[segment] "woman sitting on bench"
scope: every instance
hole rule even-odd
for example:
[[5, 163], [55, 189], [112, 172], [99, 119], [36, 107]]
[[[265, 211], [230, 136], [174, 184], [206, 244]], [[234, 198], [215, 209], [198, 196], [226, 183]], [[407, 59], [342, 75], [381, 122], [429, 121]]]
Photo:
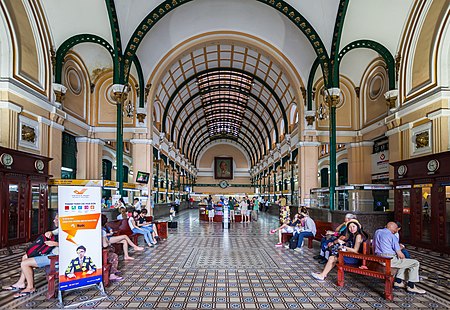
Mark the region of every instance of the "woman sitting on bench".
[[282, 234], [285, 233], [294, 233], [296, 227], [300, 222], [299, 218], [299, 214], [298, 213], [294, 216], [294, 220], [290, 220], [289, 218], [284, 220], [283, 225], [275, 229], [270, 230], [270, 234], [275, 234], [278, 230], [279, 242], [274, 246], [277, 247], [281, 247], [283, 246], [282, 239]]
[[[312, 277], [318, 280], [323, 281], [327, 276], [329, 272], [333, 269], [336, 264], [338, 260], [337, 256], [339, 250], [351, 252], [356, 253], [360, 253], [360, 250], [362, 250], [362, 244], [367, 237], [363, 231], [360, 223], [356, 220], [351, 220], [347, 222], [347, 231], [345, 235], [345, 240], [339, 239], [334, 241], [332, 246], [328, 249], [331, 253], [327, 263], [321, 273], [311, 273]], [[345, 264], [359, 264], [359, 260], [355, 258], [344, 257]]]
[[149, 230], [144, 229], [137, 226], [135, 218], [139, 218], [140, 211], [136, 210], [133, 211], [133, 216], [131, 216], [128, 220], [128, 224], [130, 228], [134, 234], [140, 234], [144, 236], [145, 241], [149, 247], [154, 247], [154, 245], [152, 241], [153, 239], [151, 234]]

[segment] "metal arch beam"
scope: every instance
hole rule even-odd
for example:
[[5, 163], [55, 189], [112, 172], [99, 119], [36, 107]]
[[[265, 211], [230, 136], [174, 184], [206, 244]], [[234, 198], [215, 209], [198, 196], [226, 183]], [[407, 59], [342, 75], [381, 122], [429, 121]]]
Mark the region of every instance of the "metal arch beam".
[[[253, 157], [250, 156], [251, 154], [246, 148], [249, 146], [245, 145], [239, 141], [235, 140], [228, 139], [224, 139], [221, 137], [213, 137], [215, 138], [211, 138], [206, 144], [202, 145], [202, 147], [198, 149], [197, 156], [200, 155], [205, 147], [206, 147], [211, 143], [215, 141], [222, 140], [229, 140], [228, 144], [229, 143], [236, 143], [240, 145], [249, 158], [251, 167], [252, 165], [253, 167], [255, 163]], [[197, 160], [193, 163], [195, 163], [199, 160], [198, 159], [196, 156], [195, 160]], [[241, 148], [238, 148], [238, 149], [242, 151]]]
[[[215, 136], [207, 140], [206, 139], [200, 144], [196, 147], [195, 152], [196, 155], [193, 156], [193, 163], [196, 163], [198, 158], [197, 157], [200, 153], [201, 150], [210, 142], [218, 140], [228, 140], [240, 144], [244, 149], [251, 160], [252, 167], [256, 161], [254, 156], [255, 155], [250, 152], [250, 146], [252, 146], [248, 144], [248, 141], [242, 139], [242, 141], [228, 137], [219, 136]], [[208, 133], [209, 132], [204, 132], [201, 136]]]
[[[243, 94], [248, 95], [257, 101], [266, 111], [270, 117], [274, 125], [274, 128], [276, 132], [276, 134], [277, 144], [279, 141], [279, 135], [278, 130], [277, 123], [272, 113], [266, 105], [255, 95], [250, 93], [250, 94], [245, 92], [234, 90], [235, 92]], [[199, 92], [190, 97], [188, 100], [186, 100], [177, 112], [174, 119], [173, 118], [173, 123], [176, 123], [176, 121], [180, 115], [180, 114], [189, 103], [202, 94], [206, 94], [214, 91], [229, 90], [227, 89], [214, 89], [212, 90], [208, 90], [204, 92]], [[164, 118], [163, 126], [164, 126], [162, 131], [164, 132], [165, 128], [165, 124], [166, 122]], [[285, 121], [285, 127], [287, 123]], [[285, 131], [286, 133], [289, 131]]]
[[[192, 152], [197, 149], [198, 145], [195, 148], [195, 141], [192, 147], [192, 151], [190, 152], [189, 153], [190, 146], [194, 138], [198, 138], [203, 137], [205, 134], [210, 132], [208, 130], [204, 132], [199, 136], [193, 136], [189, 141], [186, 149], [183, 149], [183, 151], [186, 150], [186, 154], [192, 158], [195, 153], [196, 152]], [[251, 143], [252, 139], [244, 132], [240, 132], [240, 136], [234, 137], [236, 136], [228, 136], [231, 140], [236, 139], [234, 140], [241, 139], [247, 142], [247, 143]], [[255, 140], [257, 140], [256, 137], [248, 128], [244, 127], [246, 130], [250, 132]], [[259, 157], [263, 157], [261, 155], [261, 149], [257, 149]], [[248, 141], [244, 140], [241, 136], [241, 135], [245, 137]], [[227, 120], [231, 120], [233, 119], [229, 119]], [[254, 159], [256, 158], [251, 158]]]
[[[156, 24], [167, 14], [178, 7], [194, 0], [166, 0], [159, 5], [148, 14], [146, 16], [140, 23], [135, 30], [129, 41], [125, 50], [123, 60], [121, 63], [121, 72], [124, 72], [120, 79], [125, 79], [128, 75], [131, 62], [145, 36], [152, 28]], [[320, 59], [323, 72], [329, 72], [330, 61], [327, 51], [318, 33], [303, 15], [285, 1], [281, 0], [256, 0], [259, 2], [270, 6], [290, 20], [305, 36], [310, 43], [316, 54]], [[326, 78], [328, 82], [328, 74]]]
[[[205, 141], [209, 141], [215, 137], [218, 137], [222, 139], [226, 139], [234, 141], [239, 141], [240, 138], [243, 142], [245, 142], [247, 148], [250, 149], [251, 143], [251, 139], [244, 133], [241, 134], [243, 135], [238, 137], [223, 135], [225, 136], [219, 135], [220, 136], [207, 137], [204, 141], [199, 143], [197, 146], [193, 147], [191, 152], [189, 152], [188, 157], [191, 159], [195, 159], [198, 149]], [[209, 130], [205, 131], [196, 137], [199, 139], [209, 134]], [[254, 154], [250, 153], [249, 154], [253, 162], [256, 162], [256, 157], [254, 157]], [[242, 136], [244, 136], [247, 140], [243, 139]], [[191, 162], [195, 162], [197, 161], [193, 161]], [[187, 151], [189, 150], [188, 148]]]
[[340, 45], [345, 18], [350, 0], [340, 0], [336, 17], [332, 44], [330, 57], [330, 61], [332, 66], [331, 81], [331, 85], [335, 86], [339, 86], [339, 64], [337, 59], [340, 47]]
[[[236, 126], [238, 125], [234, 126], [239, 129], [239, 127], [241, 127], [247, 130], [251, 135], [255, 142], [260, 142], [254, 132], [250, 130], [251, 129], [244, 125]], [[233, 125], [233, 120], [234, 119], [225, 117], [226, 118], [217, 118], [217, 120], [222, 120], [228, 122]], [[263, 153], [266, 154], [264, 151], [264, 148], [257, 148], [258, 152], [258, 154], [261, 158]], [[259, 132], [262, 139], [262, 146], [264, 146], [264, 138], [261, 133], [262, 132]], [[181, 149], [183, 151], [185, 151], [185, 145], [186, 140], [185, 140]], [[239, 133], [245, 135], [248, 139], [248, 137], [243, 131]], [[203, 118], [206, 118], [204, 117], [197, 119], [197, 122]], [[190, 145], [189, 141], [188, 147], [186, 150], [188, 150]], [[194, 135], [190, 141], [194, 138], [196, 137]], [[194, 123], [191, 127], [193, 127]], [[257, 129], [255, 125], [254, 127]]]
[[[246, 108], [252, 112], [253, 114], [257, 116], [260, 121], [264, 126], [268, 136], [270, 145], [272, 145], [272, 139], [270, 134], [270, 130], [268, 128], [266, 123], [260, 114], [256, 113], [256, 111], [250, 107], [238, 105], [238, 104], [230, 102], [226, 102], [220, 101], [222, 103], [230, 104], [241, 107]], [[180, 141], [181, 133], [184, 127], [187, 123], [187, 120], [191, 118], [197, 111], [205, 107], [208, 107], [214, 105], [214, 103], [209, 103], [208, 105], [200, 106], [193, 110], [182, 124], [182, 125], [178, 130], [177, 146], [181, 145], [180, 144]], [[173, 141], [175, 129], [175, 126], [173, 126], [171, 132], [170, 140], [172, 140]], [[189, 129], [188, 132], [190, 131]]]
[[138, 77], [139, 87], [139, 108], [144, 108], [145, 102], [145, 85], [144, 78], [143, 74], [142, 67], [138, 58], [136, 54], [135, 57], [134, 56], [133, 61], [135, 65]]
[[390, 52], [386, 47], [379, 43], [375, 41], [371, 40], [356, 40], [346, 45], [341, 51], [338, 56], [338, 60], [339, 66], [343, 57], [349, 52], [354, 49], [361, 48], [366, 48], [371, 49], [377, 52], [383, 58], [386, 63], [388, 67], [389, 86], [389, 90], [395, 89], [395, 62], [394, 58]]
[[[161, 121], [162, 123], [163, 132], [165, 131], [167, 115], [170, 107], [173, 101], [182, 88], [190, 82], [195, 79], [202, 75], [206, 74], [210, 72], [220, 72], [224, 71], [231, 72], [236, 72], [247, 75], [251, 77], [255, 80], [262, 84], [266, 88], [267, 88], [274, 98], [282, 112], [283, 117], [285, 126], [285, 133], [288, 133], [288, 124], [289, 124], [286, 112], [282, 103], [281, 104], [281, 100], [276, 93], [264, 80], [257, 76], [244, 70], [235, 68], [214, 68], [201, 71], [191, 76], [182, 82], [175, 90], [170, 97], [168, 102], [164, 111], [163, 117]], [[251, 95], [253, 98], [258, 97], [250, 92], [244, 94]], [[240, 91], [234, 90], [238, 93]], [[243, 93], [242, 91], [239, 93]]]
[[113, 43], [114, 49], [114, 54], [113, 63], [114, 61], [113, 70], [113, 80], [115, 84], [120, 83], [120, 66], [119, 62], [122, 55], [122, 45], [121, 38], [120, 29], [118, 21], [117, 13], [114, 0], [105, 0], [106, 8], [107, 6], [108, 15]]
[[311, 68], [309, 75], [307, 87], [307, 110], [310, 111], [312, 110], [312, 94], [314, 79], [315, 75], [319, 65], [319, 60], [317, 57]]
[[193, 155], [194, 164], [197, 160], [197, 156], [199, 155], [201, 149], [210, 142], [217, 140], [226, 140], [233, 141], [240, 144], [245, 150], [247, 154], [251, 160], [252, 166], [256, 161], [254, 156], [249, 150], [249, 146], [247, 141], [245, 140], [241, 141], [236, 139], [232, 139], [228, 137], [217, 136], [211, 138], [207, 140], [206, 139], [200, 144], [196, 147], [196, 152], [194, 156]]
[[55, 83], [61, 83], [62, 77], [62, 69], [64, 58], [69, 50], [75, 46], [82, 43], [92, 43], [100, 45], [107, 49], [110, 54], [114, 63], [115, 52], [114, 48], [104, 39], [96, 35], [92, 34], [79, 34], [74, 36], [73, 36], [63, 42], [56, 52], [55, 78]]
[[[231, 111], [227, 113], [237, 116], [241, 116], [246, 119], [249, 123], [253, 125], [256, 130], [259, 134], [262, 140], [264, 146], [264, 136], [263, 136], [261, 131], [259, 131], [255, 124], [253, 124], [249, 118], [244, 115], [240, 115], [236, 113], [230, 113]], [[196, 121], [192, 123], [187, 132], [191, 132], [191, 131], [196, 124], [201, 120], [207, 117], [205, 116], [207, 115], [202, 115], [200, 118], [196, 119]], [[262, 154], [266, 155], [267, 153], [266, 148], [262, 148], [263, 152], [261, 152], [261, 156]], [[181, 131], [179, 131], [179, 137], [180, 138], [181, 134]], [[187, 140], [185, 140], [183, 144], [183, 148], [184, 147], [185, 141]], [[245, 127], [248, 131], [250, 129], [246, 127]], [[264, 123], [263, 123], [266, 128], [267, 130], [267, 128]], [[179, 141], [181, 139], [179, 139], [177, 140]], [[252, 131], [249, 132], [253, 133]], [[269, 134], [271, 133], [269, 132], [268, 132]], [[179, 146], [179, 144], [176, 145]], [[184, 122], [183, 125], [185, 124]], [[255, 141], [257, 140], [256, 138]]]

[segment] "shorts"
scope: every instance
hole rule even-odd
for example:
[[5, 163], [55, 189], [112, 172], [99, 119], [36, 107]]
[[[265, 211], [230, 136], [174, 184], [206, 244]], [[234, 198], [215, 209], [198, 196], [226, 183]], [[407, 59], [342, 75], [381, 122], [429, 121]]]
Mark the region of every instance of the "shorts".
[[35, 259], [37, 266], [37, 267], [42, 268], [50, 265], [50, 259], [47, 257], [51, 255], [41, 255], [43, 256], [39, 256], [31, 257]]
[[282, 229], [282, 233], [294, 233], [294, 228], [291, 226], [287, 226], [289, 227], [286, 227]]
[[251, 214], [251, 210], [247, 210], [246, 213], [247, 216], [250, 216]]
[[214, 217], [214, 210], [208, 210], [208, 217], [210, 217], [210, 218]]

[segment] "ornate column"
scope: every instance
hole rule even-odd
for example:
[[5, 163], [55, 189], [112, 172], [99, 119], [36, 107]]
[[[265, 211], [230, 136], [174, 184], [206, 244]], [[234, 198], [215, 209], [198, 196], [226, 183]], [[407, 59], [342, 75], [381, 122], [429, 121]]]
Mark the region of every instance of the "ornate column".
[[[132, 149], [132, 156], [133, 168], [135, 175], [139, 171], [148, 172], [151, 176], [153, 173], [153, 148], [151, 139], [141, 139], [135, 138], [130, 140], [131, 145]], [[148, 196], [148, 200], [146, 208], [151, 216], [153, 211], [150, 206], [150, 202], [152, 190], [152, 178], [146, 185]]]
[[310, 189], [318, 187], [318, 170], [319, 148], [321, 144], [320, 142], [310, 142], [302, 141], [297, 144], [297, 146], [299, 149], [299, 153], [297, 157], [297, 163], [300, 168], [297, 176], [299, 181], [301, 193], [301, 197], [298, 197], [303, 205], [306, 199], [310, 197]]
[[339, 101], [340, 95], [340, 88], [331, 88], [325, 90], [326, 100], [329, 106], [330, 114], [329, 130], [330, 150], [330, 210], [335, 210], [335, 198], [336, 176], [336, 106]]
[[66, 113], [59, 109], [55, 108], [54, 107], [54, 111], [50, 114], [49, 126], [48, 139], [48, 156], [53, 158], [49, 164], [49, 174], [58, 179], [61, 175], [62, 157], [62, 134], [65, 128], [64, 128], [63, 124], [66, 117]]
[[102, 161], [103, 145], [105, 144], [102, 140], [98, 139], [93, 139], [85, 137], [78, 137], [76, 138], [78, 154], [77, 155], [77, 179], [93, 179], [97, 180], [101, 179], [102, 175]]
[[127, 98], [128, 94], [128, 86], [121, 84], [114, 84], [112, 87], [113, 94], [112, 98], [116, 101], [116, 115], [117, 119], [116, 136], [116, 164], [117, 168], [116, 175], [116, 180], [119, 185], [119, 192], [122, 196], [123, 190], [123, 117], [122, 112], [123, 108], [123, 104]]
[[349, 171], [348, 180], [348, 184], [363, 184], [372, 183], [371, 176], [372, 172], [371, 169], [371, 158], [373, 145], [374, 143], [370, 141], [362, 141], [364, 142], [353, 143], [347, 144], [348, 156], [348, 173]]

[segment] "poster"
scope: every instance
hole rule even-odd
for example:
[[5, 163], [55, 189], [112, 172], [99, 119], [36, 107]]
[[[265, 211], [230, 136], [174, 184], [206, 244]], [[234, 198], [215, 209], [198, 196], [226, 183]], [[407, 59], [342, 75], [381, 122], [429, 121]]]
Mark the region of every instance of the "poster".
[[101, 187], [63, 186], [58, 186], [58, 208], [60, 224], [59, 229], [59, 285], [61, 291], [78, 288], [98, 283], [102, 281], [102, 254], [101, 231]]
[[233, 179], [233, 158], [231, 157], [214, 157], [214, 167], [215, 179]]

